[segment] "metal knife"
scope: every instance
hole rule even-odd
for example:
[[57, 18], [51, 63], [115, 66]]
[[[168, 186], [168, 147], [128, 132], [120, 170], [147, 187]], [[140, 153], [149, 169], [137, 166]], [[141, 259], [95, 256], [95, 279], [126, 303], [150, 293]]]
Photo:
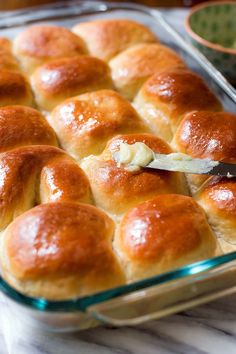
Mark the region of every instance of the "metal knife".
[[208, 159], [191, 158], [189, 155], [181, 154], [184, 159], [174, 159], [172, 163], [170, 161], [171, 155], [176, 155], [179, 153], [168, 154], [170, 155], [158, 154], [154, 154], [154, 159], [150, 163], [145, 166], [145, 168], [158, 169], [171, 171], [175, 171], [194, 174], [203, 174], [214, 175], [231, 178], [232, 177], [236, 177], [236, 164], [225, 163], [219, 161], [215, 161]]
[[135, 167], [139, 168], [143, 168], [163, 170], [174, 171], [195, 174], [203, 174], [214, 175], [231, 178], [232, 177], [236, 177], [236, 164], [224, 163], [225, 162], [216, 161], [206, 158], [205, 159], [193, 158], [188, 155], [180, 153], [172, 153], [167, 155], [163, 154], [158, 154], [153, 152], [153, 158], [146, 165], [142, 165], [135, 163], [138, 159], [135, 159], [128, 164], [120, 163], [119, 156], [119, 151], [113, 153], [113, 158], [117, 163], [122, 165], [122, 166], [126, 165], [127, 170], [132, 169], [133, 171]]

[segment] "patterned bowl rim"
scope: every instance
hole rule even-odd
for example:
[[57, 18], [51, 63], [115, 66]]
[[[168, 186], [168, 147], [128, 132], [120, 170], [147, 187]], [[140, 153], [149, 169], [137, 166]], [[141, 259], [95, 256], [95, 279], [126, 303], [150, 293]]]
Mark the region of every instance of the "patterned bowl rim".
[[223, 1], [217, 1], [200, 4], [192, 7], [190, 11], [185, 20], [185, 28], [188, 34], [196, 40], [196, 41], [205, 46], [220, 52], [234, 54], [232, 55], [236, 55], [236, 49], [226, 48], [220, 45], [215, 44], [205, 39], [200, 36], [195, 32], [192, 29], [190, 23], [191, 16], [200, 10], [204, 8], [217, 6], [219, 5], [226, 4], [235, 5], [236, 7], [236, 2], [234, 1], [227, 1], [221, 0]]

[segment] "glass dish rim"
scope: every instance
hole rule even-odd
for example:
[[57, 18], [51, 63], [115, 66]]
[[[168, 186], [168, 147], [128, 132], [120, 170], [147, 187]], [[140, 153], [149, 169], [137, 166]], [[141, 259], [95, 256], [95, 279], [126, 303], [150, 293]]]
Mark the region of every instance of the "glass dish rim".
[[111, 300], [123, 295], [129, 295], [136, 291], [144, 290], [153, 286], [159, 285], [176, 280], [185, 279], [194, 275], [199, 275], [207, 271], [210, 271], [226, 264], [232, 261], [236, 260], [236, 251], [230, 253], [211, 258], [183, 266], [171, 271], [147, 278], [128, 284], [106, 290], [92, 294], [72, 299], [55, 301], [42, 298], [25, 295], [12, 287], [0, 276], [0, 291], [4, 293], [8, 297], [20, 304], [42, 312], [44, 311], [53, 312], [63, 312], [86, 311], [91, 306], [102, 303], [106, 301]]
[[[236, 251], [227, 254], [183, 266], [171, 271], [128, 284], [89, 295], [67, 300], [55, 301], [25, 295], [12, 287], [0, 276], [0, 291], [17, 303], [28, 307], [34, 310], [53, 312], [65, 312], [84, 311], [91, 306], [97, 304], [116, 298], [123, 295], [129, 295], [136, 291], [142, 290], [156, 285], [160, 285], [171, 281], [185, 279], [191, 276], [200, 274], [207, 271], [210, 271], [220, 266], [236, 260]], [[75, 0], [71, 3], [75, 5], [83, 6], [80, 13], [76, 13], [76, 16], [90, 14], [85, 11], [90, 11], [94, 14], [115, 10], [131, 10], [138, 11], [150, 16], [155, 20], [154, 12], [158, 17], [166, 25], [166, 29], [176, 38], [178, 39], [183, 48], [189, 52], [187, 43], [173, 30], [169, 26], [162, 17], [158, 10], [141, 5], [129, 3], [108, 3], [105, 1], [92, 1], [88, 3], [83, 0]], [[53, 4], [26, 8], [26, 9], [15, 11], [8, 11], [2, 15], [0, 13], [0, 19], [4, 19], [10, 15], [15, 18], [17, 16], [23, 16], [29, 14], [37, 8], [42, 10], [60, 8], [68, 8], [68, 3], [65, 1], [60, 1]], [[233, 96], [228, 94], [231, 89], [224, 77], [210, 64], [204, 56], [196, 50], [195, 59], [200, 58], [198, 62], [202, 61], [201, 65], [205, 64], [205, 70], [209, 65], [208, 70], [218, 84], [220, 79], [226, 82], [220, 87], [230, 96], [232, 100], [236, 102], [236, 96], [233, 89]], [[24, 21], [21, 25], [38, 21]], [[57, 18], [57, 13], [49, 19]], [[69, 18], [68, 14], [62, 18]], [[226, 89], [228, 84], [229, 88], [228, 93]]]

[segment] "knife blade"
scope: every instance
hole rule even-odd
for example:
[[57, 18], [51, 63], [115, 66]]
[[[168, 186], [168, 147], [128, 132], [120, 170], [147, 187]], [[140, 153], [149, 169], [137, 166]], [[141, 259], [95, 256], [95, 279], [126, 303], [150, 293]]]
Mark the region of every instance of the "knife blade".
[[174, 154], [165, 155], [163, 154], [154, 154], [154, 159], [148, 164], [144, 168], [156, 169], [172, 171], [188, 173], [195, 174], [201, 174], [214, 175], [218, 176], [231, 178], [232, 177], [236, 177], [236, 164], [226, 163], [225, 162], [215, 161], [208, 159], [191, 158], [190, 156], [184, 154], [180, 154], [186, 156], [186, 159], [179, 159], [181, 160], [174, 159], [174, 163], [170, 163], [170, 155], [176, 155]]
[[236, 164], [227, 163], [213, 160], [206, 158], [202, 159], [198, 158], [193, 158], [186, 154], [181, 153], [161, 154], [156, 153], [153, 151], [143, 143], [128, 144], [122, 143], [119, 150], [111, 154], [118, 165], [122, 165], [126, 169], [130, 171], [134, 171], [138, 169], [143, 168], [163, 170], [181, 172], [195, 174], [203, 174], [214, 175], [224, 177], [236, 177]]

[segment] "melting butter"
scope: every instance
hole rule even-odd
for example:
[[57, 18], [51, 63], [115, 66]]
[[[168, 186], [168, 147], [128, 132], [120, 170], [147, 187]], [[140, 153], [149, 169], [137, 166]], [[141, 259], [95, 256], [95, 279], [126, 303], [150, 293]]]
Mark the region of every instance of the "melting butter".
[[154, 158], [154, 154], [152, 150], [146, 145], [144, 143], [138, 142], [131, 145], [125, 143], [121, 143], [119, 153], [119, 163], [124, 164], [131, 165], [139, 167], [144, 167], [150, 163]]

